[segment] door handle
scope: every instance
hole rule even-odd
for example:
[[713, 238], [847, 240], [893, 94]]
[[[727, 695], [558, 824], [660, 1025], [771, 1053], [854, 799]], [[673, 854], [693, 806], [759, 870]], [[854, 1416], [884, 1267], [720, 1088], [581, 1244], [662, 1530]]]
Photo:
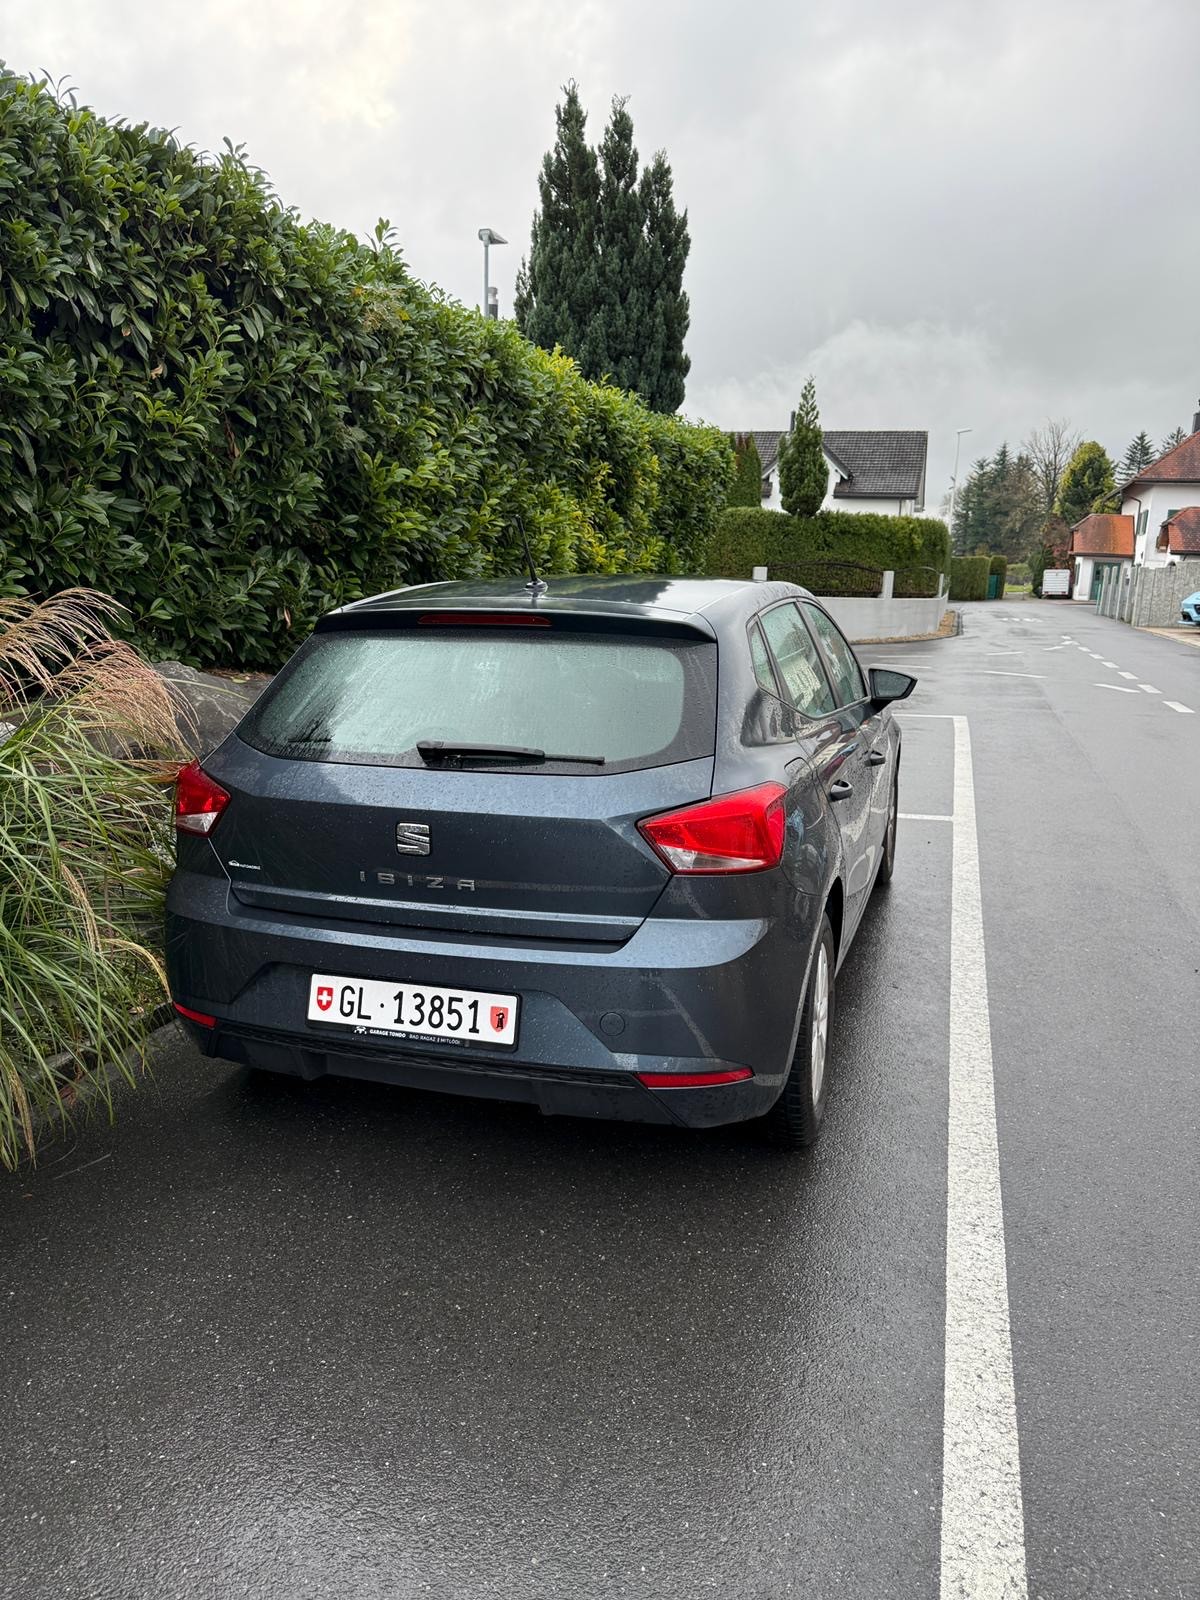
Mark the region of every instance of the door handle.
[[848, 798], [852, 795], [852, 785], [844, 780], [837, 780], [830, 786], [829, 797], [831, 801], [837, 801]]
[[864, 758], [864, 765], [871, 767], [879, 766], [885, 764], [887, 758], [884, 752], [877, 750], [871, 750]]

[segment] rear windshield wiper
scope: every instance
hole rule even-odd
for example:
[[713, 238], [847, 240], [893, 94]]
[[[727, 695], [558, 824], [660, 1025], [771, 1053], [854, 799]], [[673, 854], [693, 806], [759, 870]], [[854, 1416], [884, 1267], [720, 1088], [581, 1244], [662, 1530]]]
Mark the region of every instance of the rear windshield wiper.
[[606, 763], [606, 757], [548, 753], [540, 748], [422, 740], [417, 742], [416, 748], [424, 763], [460, 766], [477, 761], [490, 761], [503, 764], [536, 765], [548, 763], [566, 763], [602, 766]]

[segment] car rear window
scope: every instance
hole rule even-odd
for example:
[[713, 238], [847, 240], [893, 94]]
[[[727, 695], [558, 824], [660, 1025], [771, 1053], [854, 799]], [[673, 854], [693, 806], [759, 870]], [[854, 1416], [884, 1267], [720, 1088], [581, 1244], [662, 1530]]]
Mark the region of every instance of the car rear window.
[[550, 756], [603, 757], [603, 765], [586, 766], [560, 760], [505, 770], [591, 773], [651, 767], [714, 753], [716, 650], [715, 644], [624, 635], [462, 628], [317, 633], [300, 651], [239, 727], [239, 737], [266, 753], [294, 759], [377, 765], [421, 766], [417, 741], [536, 748]]

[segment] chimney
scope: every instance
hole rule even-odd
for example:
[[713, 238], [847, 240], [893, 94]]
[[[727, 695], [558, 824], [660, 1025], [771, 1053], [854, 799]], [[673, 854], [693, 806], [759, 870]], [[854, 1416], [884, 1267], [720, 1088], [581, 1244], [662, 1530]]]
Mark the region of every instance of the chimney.
[[1192, 433], [1200, 432], [1200, 409], [1193, 415]]

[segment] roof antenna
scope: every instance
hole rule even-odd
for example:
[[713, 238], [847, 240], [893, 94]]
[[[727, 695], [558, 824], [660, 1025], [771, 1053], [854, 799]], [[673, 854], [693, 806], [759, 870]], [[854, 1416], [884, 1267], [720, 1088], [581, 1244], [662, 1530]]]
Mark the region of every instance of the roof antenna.
[[526, 590], [536, 597], [548, 590], [548, 584], [538, 577], [529, 540], [521, 517], [517, 516], [515, 520], [520, 531], [524, 548], [529, 575], [529, 581], [525, 586]]

